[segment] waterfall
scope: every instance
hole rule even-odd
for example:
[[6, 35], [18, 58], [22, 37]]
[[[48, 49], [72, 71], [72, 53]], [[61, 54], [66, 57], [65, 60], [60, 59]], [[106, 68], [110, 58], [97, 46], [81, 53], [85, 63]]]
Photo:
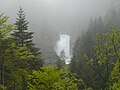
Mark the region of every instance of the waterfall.
[[71, 60], [70, 47], [70, 35], [64, 34], [60, 34], [60, 38], [56, 44], [55, 49], [54, 49], [56, 53], [59, 57], [60, 59], [65, 61], [66, 64], [69, 64]]

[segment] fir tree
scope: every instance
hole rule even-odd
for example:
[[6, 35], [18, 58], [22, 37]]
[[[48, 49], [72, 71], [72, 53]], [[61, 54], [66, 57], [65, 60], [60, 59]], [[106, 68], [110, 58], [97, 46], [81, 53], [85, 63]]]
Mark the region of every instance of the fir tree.
[[[32, 64], [31, 66], [30, 64], [30, 69], [39, 69], [37, 68], [41, 66], [42, 66], [43, 62], [41, 59], [40, 54], [42, 53], [39, 52], [39, 48], [36, 48], [34, 43], [33, 42], [33, 36], [34, 32], [30, 32], [26, 31], [28, 30], [28, 23], [29, 23], [25, 18], [26, 15], [25, 14], [22, 8], [20, 6], [20, 9], [17, 14], [18, 16], [17, 20], [16, 18], [16, 24], [15, 22], [16, 29], [14, 33], [16, 44], [23, 46], [25, 46], [29, 48], [30, 50], [30, 54], [34, 55], [36, 57], [32, 59], [32, 62], [30, 61], [27, 63]], [[36, 65], [33, 64], [38, 64]], [[39, 66], [38, 65], [39, 64]]]
[[[33, 36], [34, 32], [29, 32], [28, 29], [28, 23], [30, 23], [26, 20], [25, 16], [26, 18], [26, 16], [22, 8], [20, 6], [20, 8], [17, 14], [18, 15], [18, 19], [17, 17], [15, 24], [16, 30], [15, 30], [13, 35], [15, 36], [15, 39], [14, 39], [16, 43], [18, 46], [22, 46], [22, 47], [24, 46], [28, 48], [29, 50], [29, 54], [34, 55], [34, 58], [32, 58], [28, 60], [27, 61], [28, 67], [20, 67], [23, 69], [27, 69], [32, 70], [39, 69], [40, 66], [42, 66], [43, 62], [40, 55], [41, 53], [39, 52], [39, 48], [36, 48], [34, 43], [33, 42]], [[23, 74], [22, 89], [22, 90], [26, 90], [27, 83]]]
[[16, 29], [14, 34], [16, 43], [22, 46], [25, 45], [25, 46], [29, 46], [34, 45], [32, 42], [33, 35], [32, 37], [33, 33], [34, 32], [30, 32], [26, 31], [28, 30], [28, 23], [29, 23], [25, 18], [25, 14], [22, 8], [20, 6], [20, 9], [17, 14], [18, 16], [18, 18], [17, 18], [15, 23]]

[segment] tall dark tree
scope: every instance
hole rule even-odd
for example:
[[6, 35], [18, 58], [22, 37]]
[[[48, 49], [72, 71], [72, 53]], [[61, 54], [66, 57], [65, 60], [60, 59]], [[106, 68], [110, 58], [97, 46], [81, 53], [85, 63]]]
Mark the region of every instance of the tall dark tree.
[[[22, 69], [27, 69], [32, 70], [39, 69], [40, 65], [41, 67], [43, 63], [43, 59], [42, 61], [40, 54], [42, 53], [39, 52], [39, 48], [36, 48], [34, 43], [33, 42], [33, 36], [34, 32], [29, 32], [28, 29], [28, 23], [30, 23], [26, 20], [25, 16], [26, 16], [22, 8], [20, 6], [20, 8], [17, 14], [18, 15], [18, 19], [17, 17], [15, 24], [16, 30], [15, 30], [13, 35], [15, 36], [15, 41], [18, 46], [24, 46], [28, 48], [29, 50], [29, 54], [34, 55], [34, 58], [27, 60], [26, 61], [28, 65], [28, 67], [24, 66], [23, 65]], [[22, 90], [26, 90], [27, 86], [27, 83], [23, 74]]]
[[[20, 6], [20, 9], [17, 14], [18, 15], [18, 19], [17, 17], [15, 25], [17, 29], [16, 29], [14, 34], [16, 43], [17, 44], [19, 45], [28, 47], [30, 51], [30, 55], [31, 54], [35, 56], [34, 61], [31, 62], [33, 63], [28, 62], [31, 64], [32, 64], [30, 68], [33, 69], [38, 69], [38, 67], [42, 65], [43, 63], [43, 62], [40, 56], [41, 53], [39, 52], [39, 48], [36, 48], [35, 44], [33, 42], [33, 36], [34, 32], [29, 32], [28, 29], [28, 23], [29, 23], [25, 18], [26, 15], [25, 14], [22, 8]], [[34, 63], [37, 64], [39, 64], [39, 66], [38, 65], [34, 65]]]
[[22, 8], [20, 6], [20, 9], [17, 14], [18, 15], [18, 19], [17, 17], [15, 24], [16, 28], [14, 35], [17, 37], [15, 39], [17, 44], [22, 45], [20, 46], [25, 46], [23, 45], [28, 46], [34, 45], [32, 42], [33, 35], [32, 37], [33, 33], [34, 32], [30, 32], [26, 31], [28, 30], [28, 23], [29, 23], [25, 18], [25, 14]]
[[25, 61], [30, 59], [35, 56], [31, 55], [29, 55], [29, 51], [27, 47], [23, 47], [16, 45], [11, 34], [12, 33], [14, 29], [12, 24], [6, 24], [7, 20], [8, 22], [8, 17], [3, 15], [4, 14], [0, 14], [0, 90], [5, 90], [2, 88], [6, 87], [7, 89], [8, 90], [22, 90], [19, 88], [21, 84], [21, 78], [20, 74], [24, 72], [24, 75], [26, 71], [20, 68], [20, 66], [27, 66], [27, 63], [26, 65]]

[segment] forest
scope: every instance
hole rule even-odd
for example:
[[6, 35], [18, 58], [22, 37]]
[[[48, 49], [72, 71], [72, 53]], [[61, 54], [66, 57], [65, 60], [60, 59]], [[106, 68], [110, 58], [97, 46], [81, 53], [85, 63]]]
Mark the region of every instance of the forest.
[[[55, 57], [56, 61], [51, 61], [46, 64], [45, 58], [42, 57], [42, 55], [41, 48], [37, 46], [35, 42], [34, 41], [34, 36], [35, 32], [29, 30], [29, 23], [27, 19], [26, 18], [27, 14], [24, 12], [24, 8], [20, 7], [17, 13], [17, 17], [15, 21], [14, 22], [16, 23], [10, 23], [9, 20], [10, 18], [5, 14], [1, 12], [0, 13], [0, 90], [120, 90], [120, 8], [118, 4], [118, 8], [113, 8], [115, 7], [110, 8], [105, 16], [100, 16], [96, 18], [95, 19], [91, 18], [88, 28], [82, 32], [78, 32], [77, 38], [73, 46], [72, 55], [70, 64], [65, 64], [64, 60], [65, 54], [64, 56], [64, 52], [61, 52], [61, 57], [57, 56], [56, 54], [51, 56], [51, 57]], [[52, 65], [50, 62], [53, 62]], [[60, 59], [62, 58], [63, 60]]]

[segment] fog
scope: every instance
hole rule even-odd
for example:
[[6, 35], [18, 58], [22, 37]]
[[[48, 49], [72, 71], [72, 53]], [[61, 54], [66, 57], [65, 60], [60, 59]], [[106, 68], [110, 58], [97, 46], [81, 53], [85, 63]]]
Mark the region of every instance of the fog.
[[29, 22], [29, 30], [35, 32], [34, 36], [34, 40], [38, 47], [40, 47], [43, 54], [47, 54], [46, 55], [46, 57], [52, 57], [48, 54], [45, 53], [47, 53], [53, 50], [55, 44], [58, 40], [60, 32], [61, 33], [70, 35], [71, 39], [71, 42], [74, 43], [74, 42], [77, 37], [77, 36], [81, 35], [82, 31], [87, 30], [89, 22], [91, 18], [93, 19], [98, 17], [100, 16], [104, 16], [109, 9], [111, 6], [112, 8], [112, 1], [110, 0], [0, 0], [0, 11], [4, 13], [10, 17], [10, 22], [13, 23], [14, 23], [17, 16], [16, 14], [19, 9], [20, 5], [21, 6], [26, 14], [26, 17]]
[[16, 14], [20, 6], [23, 8], [27, 16], [28, 20], [30, 23], [29, 25], [30, 29], [36, 32], [42, 31], [42, 29], [51, 30], [65, 33], [69, 33], [76, 30], [82, 30], [87, 27], [88, 23], [90, 19], [91, 18], [95, 18], [101, 15], [104, 15], [109, 8], [110, 8], [111, 4], [111, 0], [0, 0], [0, 7], [1, 11], [5, 13], [12, 18], [15, 19], [16, 16], [17, 18]]

